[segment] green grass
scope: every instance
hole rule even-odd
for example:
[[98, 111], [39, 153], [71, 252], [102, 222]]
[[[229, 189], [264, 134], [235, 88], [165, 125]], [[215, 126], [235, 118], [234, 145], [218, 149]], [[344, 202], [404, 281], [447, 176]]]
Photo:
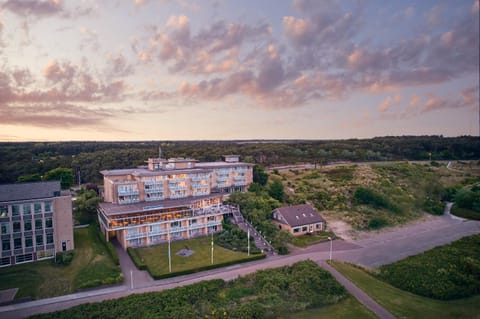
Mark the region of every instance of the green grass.
[[123, 276], [119, 268], [115, 264], [102, 243], [99, 240], [95, 232], [98, 230], [92, 226], [88, 228], [78, 229], [74, 229], [75, 251], [75, 255], [73, 260], [70, 265], [66, 266], [54, 265], [52, 260], [47, 260], [23, 264], [10, 267], [0, 268], [0, 290], [14, 288], [19, 288], [16, 298], [29, 297], [36, 299], [45, 298], [68, 294], [77, 291], [78, 289], [96, 286], [103, 284], [109, 284], [123, 281]]
[[[211, 237], [203, 237], [194, 239], [171, 242], [171, 258], [172, 272], [181, 272], [191, 270], [202, 267], [211, 265]], [[135, 251], [139, 257], [146, 265], [152, 276], [160, 276], [169, 273], [168, 260], [168, 243], [154, 246], [138, 248]], [[232, 251], [214, 244], [214, 264], [222, 264], [227, 262], [240, 261], [252, 257], [245, 253]], [[175, 255], [177, 252], [186, 247], [191, 250], [196, 252], [188, 257]]]
[[338, 303], [320, 308], [312, 309], [307, 310], [293, 314], [288, 314], [288, 316], [277, 318], [280, 319], [319, 319], [323, 318], [334, 319], [366, 319], [370, 318], [373, 319], [377, 318], [373, 313], [361, 304], [352, 296], [348, 296], [348, 297]]
[[396, 288], [376, 278], [369, 274], [364, 270], [349, 264], [333, 261], [332, 265], [340, 272], [371, 297], [388, 310], [395, 316], [399, 318], [412, 318], [435, 319], [440, 318], [444, 319], [455, 318], [480, 318], [480, 313], [479, 309], [480, 301], [480, 295], [453, 301], [441, 301], [419, 296]]
[[294, 236], [292, 242], [292, 244], [298, 247], [305, 247], [309, 245], [325, 241], [328, 241], [328, 237], [334, 238], [334, 233], [326, 231], [321, 232], [309, 235], [298, 236]]

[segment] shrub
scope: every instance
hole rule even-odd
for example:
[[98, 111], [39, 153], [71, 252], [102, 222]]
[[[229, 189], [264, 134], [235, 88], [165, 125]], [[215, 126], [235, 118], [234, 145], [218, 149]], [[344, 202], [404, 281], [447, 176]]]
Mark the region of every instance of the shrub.
[[277, 247], [277, 250], [280, 255], [285, 255], [289, 254], [289, 249], [285, 246], [282, 245], [282, 246]]
[[137, 269], [142, 270], [147, 270], [147, 266], [138, 254], [134, 248], [128, 247], [127, 250], [127, 252], [130, 257], [137, 268]]
[[381, 218], [372, 218], [369, 222], [367, 227], [370, 229], [378, 229], [383, 227], [387, 225], [388, 223], [385, 219]]
[[361, 187], [356, 189], [353, 198], [356, 204], [373, 206], [375, 208], [384, 208], [396, 213], [400, 213], [401, 212], [399, 208], [391, 203], [387, 198], [377, 193], [370, 189], [362, 188]]
[[74, 251], [72, 250], [73, 251], [59, 252], [58, 252], [55, 254], [54, 263], [58, 265], [69, 265], [72, 261], [74, 257]]
[[475, 235], [466, 237], [447, 245], [435, 248], [419, 255], [409, 257], [392, 264], [380, 267], [378, 277], [383, 280], [401, 289], [420, 295], [432, 298], [447, 300], [467, 297], [480, 293], [480, 235]]

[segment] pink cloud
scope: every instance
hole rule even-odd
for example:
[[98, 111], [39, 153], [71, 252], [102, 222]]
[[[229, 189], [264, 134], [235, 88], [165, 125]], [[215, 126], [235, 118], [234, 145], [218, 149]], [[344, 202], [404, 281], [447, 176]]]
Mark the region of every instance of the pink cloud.
[[2, 8], [10, 11], [16, 14], [25, 16], [30, 15], [41, 17], [49, 16], [61, 13], [65, 13], [64, 12], [63, 0], [24, 0], [20, 1], [14, 0], [7, 0], [2, 6]]

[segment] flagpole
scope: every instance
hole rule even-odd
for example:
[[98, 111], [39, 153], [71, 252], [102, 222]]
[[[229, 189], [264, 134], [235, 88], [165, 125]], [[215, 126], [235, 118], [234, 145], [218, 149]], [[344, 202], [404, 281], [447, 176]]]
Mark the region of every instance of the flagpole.
[[250, 256], [250, 232], [248, 227], [247, 234], [248, 250], [248, 256]]
[[170, 241], [171, 243], [170, 236], [170, 225], [167, 226], [169, 226], [168, 229], [168, 258], [169, 266], [169, 270], [170, 274], [172, 272], [171, 265], [171, 248]]

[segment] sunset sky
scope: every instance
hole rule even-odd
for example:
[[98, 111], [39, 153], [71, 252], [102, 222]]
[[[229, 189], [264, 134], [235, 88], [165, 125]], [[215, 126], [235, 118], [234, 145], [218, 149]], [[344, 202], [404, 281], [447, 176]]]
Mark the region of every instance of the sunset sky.
[[0, 0], [0, 141], [91, 140], [279, 139], [286, 138], [329, 139], [394, 135], [479, 135], [479, 1], [411, 1], [243, 0], [233, 1], [211, 0], [113, 0], [109, 1], [79, 0]]

